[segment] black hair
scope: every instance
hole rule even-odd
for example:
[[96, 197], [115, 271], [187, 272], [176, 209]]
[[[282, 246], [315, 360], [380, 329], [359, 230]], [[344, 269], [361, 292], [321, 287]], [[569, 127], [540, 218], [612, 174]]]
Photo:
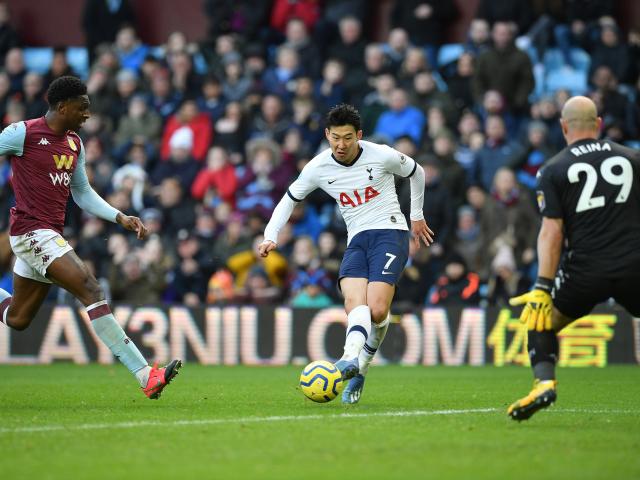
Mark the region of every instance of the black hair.
[[326, 128], [330, 128], [334, 126], [342, 126], [349, 125], [353, 126], [356, 132], [361, 130], [361, 121], [360, 114], [354, 106], [342, 103], [333, 107], [326, 115], [325, 124]]
[[46, 96], [49, 106], [52, 108], [56, 107], [58, 103], [64, 101], [78, 97], [87, 94], [87, 87], [81, 80], [73, 76], [63, 76], [56, 79], [49, 85]]

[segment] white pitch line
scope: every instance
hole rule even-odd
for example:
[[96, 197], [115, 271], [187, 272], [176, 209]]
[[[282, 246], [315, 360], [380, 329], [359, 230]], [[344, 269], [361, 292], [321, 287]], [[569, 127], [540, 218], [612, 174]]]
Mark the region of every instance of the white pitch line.
[[[282, 416], [248, 417], [168, 421], [164, 422], [158, 421], [140, 421], [90, 424], [53, 425], [39, 425], [23, 427], [0, 427], [0, 434], [23, 433], [36, 433], [61, 431], [103, 430], [108, 429], [127, 429], [143, 427], [167, 427], [200, 426], [230, 424], [285, 422], [307, 421], [311, 420], [365, 418], [378, 417], [406, 417], [462, 415], [471, 414], [493, 413], [503, 410], [495, 408], [480, 408], [476, 409], [461, 409], [398, 411], [367, 413], [349, 413], [298, 415]], [[582, 409], [550, 408], [545, 412], [554, 413], [607, 414], [640, 414], [640, 410], [614, 409]]]
[[144, 427], [172, 427], [229, 424], [260, 423], [337, 419], [381, 417], [405, 417], [459, 415], [479, 413], [489, 413], [496, 412], [497, 408], [479, 408], [479, 409], [395, 411], [389, 412], [324, 414], [256, 417], [224, 418], [213, 419], [181, 420], [163, 422], [159, 421], [142, 421], [107, 423], [66, 425], [45, 425], [9, 428], [0, 428], [0, 434], [49, 432], [56, 431], [68, 431], [114, 429], [126, 429]]

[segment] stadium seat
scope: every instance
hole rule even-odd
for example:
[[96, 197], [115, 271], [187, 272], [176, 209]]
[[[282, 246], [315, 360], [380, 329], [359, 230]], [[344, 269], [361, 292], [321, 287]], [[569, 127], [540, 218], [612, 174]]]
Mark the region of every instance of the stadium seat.
[[49, 69], [51, 65], [53, 57], [53, 49], [48, 47], [28, 47], [23, 49], [23, 53], [26, 70], [36, 72], [42, 74], [46, 73]]
[[587, 72], [582, 71], [569, 67], [563, 66], [563, 67], [548, 71], [547, 71], [546, 75], [544, 92], [551, 94], [558, 90], [565, 89], [571, 92], [572, 95], [577, 95], [584, 94], [587, 90]]
[[68, 47], [66, 54], [67, 61], [72, 68], [82, 79], [86, 79], [88, 76], [89, 68], [89, 64], [88, 53], [85, 47]]
[[[543, 60], [546, 71], [556, 70], [566, 65], [564, 57], [561, 50], [558, 48], [550, 48], [545, 52]], [[591, 62], [590, 55], [582, 49], [577, 47], [571, 49], [569, 53], [571, 60], [572, 67], [583, 72], [588, 72]]]
[[464, 46], [461, 44], [445, 44], [439, 48], [438, 53], [438, 68], [446, 65], [457, 60], [461, 55], [464, 51]]
[[563, 67], [565, 64], [563, 56], [561, 50], [557, 48], [550, 48], [545, 51], [543, 58], [543, 63], [546, 71], [553, 71]]
[[572, 48], [570, 51], [571, 60], [573, 67], [583, 72], [588, 72], [590, 68], [591, 60], [590, 55], [584, 50], [580, 48]]

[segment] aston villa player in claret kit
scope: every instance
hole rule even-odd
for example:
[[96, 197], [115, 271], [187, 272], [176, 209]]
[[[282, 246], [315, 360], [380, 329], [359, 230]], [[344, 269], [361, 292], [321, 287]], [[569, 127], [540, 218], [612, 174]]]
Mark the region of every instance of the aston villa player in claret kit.
[[98, 282], [62, 236], [65, 219], [65, 211], [69, 193], [82, 209], [105, 220], [116, 223], [137, 234], [138, 240], [145, 237], [147, 230], [139, 218], [125, 215], [108, 204], [90, 186], [85, 169], [85, 154], [83, 145], [77, 132], [90, 115], [89, 110], [90, 104], [86, 86], [77, 77], [63, 76], [52, 82], [47, 91], [48, 111], [44, 117], [11, 124], [0, 135], [0, 154], [10, 156], [13, 175], [12, 184], [17, 204], [11, 209], [10, 242], [16, 258], [13, 277], [13, 296], [0, 288], [0, 321], [14, 330], [24, 330], [29, 326], [44, 300], [53, 282], [71, 293], [84, 305], [96, 334], [137, 379], [145, 395], [156, 400], [181, 367], [181, 360], [174, 360], [162, 368], [150, 367], [134, 343], [127, 336], [114, 317]]
[[596, 106], [590, 98], [578, 96], [568, 100], [562, 110], [561, 125], [568, 146], [551, 159], [538, 174], [537, 200], [543, 219], [538, 238], [538, 277], [532, 291], [510, 300], [511, 305], [525, 305], [520, 318], [528, 327], [528, 350], [535, 379], [533, 388], [529, 394], [510, 405], [508, 415], [515, 420], [527, 419], [556, 400], [555, 366], [559, 355], [558, 332], [576, 320], [590, 313], [597, 304], [612, 298], [635, 317], [640, 317], [640, 185], [640, 152], [607, 140], [598, 140], [602, 119], [597, 116]]
[[342, 374], [342, 380], [350, 380], [342, 395], [343, 404], [356, 404], [361, 397], [368, 368], [388, 329], [390, 307], [398, 280], [407, 262], [409, 246], [409, 229], [400, 208], [394, 182], [394, 174], [411, 179], [411, 229], [416, 245], [432, 243], [432, 233], [423, 217], [424, 171], [413, 159], [389, 147], [362, 140], [360, 116], [355, 108], [344, 103], [335, 107], [327, 114], [325, 136], [331, 146], [312, 159], [304, 168], [277, 206], [265, 230], [264, 240], [259, 247], [259, 253], [264, 257], [277, 246], [278, 233], [288, 220], [296, 204], [318, 187], [334, 198], [347, 225], [348, 243], [339, 272], [339, 286], [343, 296], [348, 323], [343, 356], [335, 365]]

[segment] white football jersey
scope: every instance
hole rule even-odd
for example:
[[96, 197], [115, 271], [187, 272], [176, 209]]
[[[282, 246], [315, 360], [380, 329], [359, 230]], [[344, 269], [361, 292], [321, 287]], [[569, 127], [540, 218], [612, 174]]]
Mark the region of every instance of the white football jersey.
[[347, 227], [348, 243], [360, 231], [378, 229], [392, 229], [409, 230], [405, 218], [401, 211], [394, 183], [394, 174], [411, 178], [417, 167], [413, 159], [388, 146], [360, 140], [359, 144], [361, 149], [357, 158], [350, 164], [341, 163], [333, 157], [331, 149], [326, 149], [315, 157], [304, 167], [299, 176], [290, 186], [286, 193], [295, 201], [299, 202], [315, 189], [320, 188], [336, 200]]

